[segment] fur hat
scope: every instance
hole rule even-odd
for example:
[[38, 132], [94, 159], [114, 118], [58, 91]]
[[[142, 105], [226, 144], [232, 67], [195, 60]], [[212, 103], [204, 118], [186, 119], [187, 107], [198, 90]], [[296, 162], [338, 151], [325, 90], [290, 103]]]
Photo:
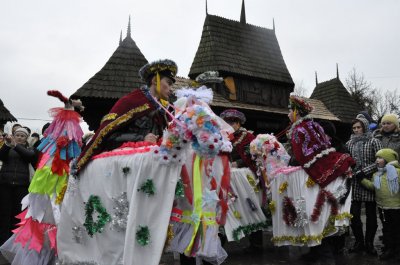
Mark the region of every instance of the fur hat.
[[220, 117], [226, 121], [227, 120], [239, 120], [241, 124], [244, 124], [246, 122], [246, 118], [244, 114], [241, 112], [235, 109], [228, 109], [224, 111], [220, 114]]
[[399, 158], [398, 153], [392, 149], [386, 148], [380, 150], [376, 153], [376, 157], [380, 157], [384, 159], [387, 163], [398, 160]]
[[387, 114], [383, 116], [381, 120], [381, 124], [383, 122], [388, 122], [392, 123], [397, 127], [395, 128], [399, 128], [399, 119], [397, 115], [395, 114]]
[[142, 80], [147, 83], [150, 79], [158, 73], [162, 76], [165, 76], [171, 79], [175, 84], [175, 77], [177, 73], [178, 68], [175, 62], [171, 60], [167, 59], [163, 59], [165, 60], [160, 60], [145, 64], [139, 71], [139, 74]]
[[30, 134], [29, 134], [28, 130], [22, 127], [20, 128], [19, 128], [13, 133], [16, 134], [18, 132], [24, 133], [28, 138]]
[[298, 96], [291, 94], [289, 98], [289, 109], [292, 109], [293, 111], [297, 110], [297, 112], [301, 115], [299, 116], [304, 116], [308, 114], [314, 109], [313, 106], [308, 103], [302, 98]]

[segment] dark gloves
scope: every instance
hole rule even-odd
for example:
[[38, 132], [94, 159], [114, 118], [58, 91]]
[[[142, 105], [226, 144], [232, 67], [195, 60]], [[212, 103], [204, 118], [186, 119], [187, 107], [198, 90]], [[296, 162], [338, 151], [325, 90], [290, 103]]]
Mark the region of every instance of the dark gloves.
[[356, 181], [360, 182], [365, 178], [367, 177], [363, 171], [361, 170], [360, 170], [356, 172], [354, 176], [356, 179]]

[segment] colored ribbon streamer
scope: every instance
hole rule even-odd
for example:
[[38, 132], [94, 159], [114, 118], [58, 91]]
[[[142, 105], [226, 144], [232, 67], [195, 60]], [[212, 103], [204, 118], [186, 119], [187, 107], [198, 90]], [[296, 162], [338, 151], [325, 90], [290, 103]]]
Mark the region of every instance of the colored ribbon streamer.
[[185, 250], [185, 254], [189, 257], [199, 228], [202, 216], [202, 191], [201, 168], [201, 159], [197, 154], [195, 157], [193, 168], [193, 179], [194, 201], [194, 205], [192, 215], [192, 217], [195, 216], [198, 218], [192, 218], [194, 223], [194, 227], [192, 237], [189, 244]]
[[161, 80], [160, 75], [157, 71], [156, 77], [157, 81], [157, 85], [156, 87], [157, 93], [160, 97], [160, 99], [159, 99], [162, 105], [163, 106], [165, 107], [169, 105], [169, 102], [168, 101], [161, 98]]

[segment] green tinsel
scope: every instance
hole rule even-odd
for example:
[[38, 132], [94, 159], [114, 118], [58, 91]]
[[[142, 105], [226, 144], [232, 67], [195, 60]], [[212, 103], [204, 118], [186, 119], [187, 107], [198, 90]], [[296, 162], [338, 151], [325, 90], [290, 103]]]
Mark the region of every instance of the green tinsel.
[[[91, 237], [97, 232], [102, 233], [103, 229], [106, 224], [107, 223], [111, 221], [111, 217], [107, 212], [105, 208], [102, 205], [99, 197], [94, 195], [91, 195], [88, 201], [85, 206], [85, 217], [86, 215], [85, 221], [83, 225], [84, 225], [88, 233]], [[95, 210], [98, 214], [98, 218], [96, 222], [93, 219], [93, 214]]]
[[126, 176], [130, 173], [130, 167], [124, 167], [123, 166], [122, 171], [125, 177]]
[[145, 193], [149, 196], [151, 196], [155, 195], [156, 190], [153, 182], [152, 179], [147, 179], [141, 186], [138, 190], [139, 191], [141, 191]]
[[136, 232], [136, 239], [139, 245], [144, 246], [148, 245], [150, 242], [150, 232], [148, 227], [146, 226], [139, 226], [138, 230]]
[[175, 192], [175, 196], [178, 197], [184, 197], [184, 185], [182, 180], [180, 179], [179, 179], [176, 186]]
[[238, 241], [240, 239], [239, 237], [242, 232], [243, 232], [245, 236], [247, 236], [256, 231], [266, 228], [272, 224], [269, 222], [259, 222], [261, 223], [252, 224], [245, 226], [240, 226], [233, 231], [233, 237], [235, 241]]

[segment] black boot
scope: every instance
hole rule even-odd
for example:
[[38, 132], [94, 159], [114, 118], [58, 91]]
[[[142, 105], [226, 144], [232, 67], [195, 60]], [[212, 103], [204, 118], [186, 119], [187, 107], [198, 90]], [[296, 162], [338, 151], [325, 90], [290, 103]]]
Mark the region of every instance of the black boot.
[[373, 244], [371, 243], [366, 243], [365, 248], [365, 252], [370, 255], [375, 256], [377, 255], [377, 252]]
[[358, 253], [363, 251], [364, 249], [364, 244], [362, 242], [358, 241], [356, 241], [353, 246], [353, 247], [349, 249], [349, 253]]

